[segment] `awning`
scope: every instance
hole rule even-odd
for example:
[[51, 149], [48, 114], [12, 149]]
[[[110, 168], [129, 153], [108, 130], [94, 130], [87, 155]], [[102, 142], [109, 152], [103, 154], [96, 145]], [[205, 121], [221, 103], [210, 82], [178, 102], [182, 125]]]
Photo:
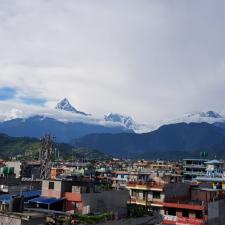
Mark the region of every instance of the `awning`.
[[28, 201], [30, 202], [40, 204], [46, 204], [48, 205], [63, 201], [65, 199], [63, 198], [53, 198], [41, 197], [37, 197], [39, 198], [35, 198]]

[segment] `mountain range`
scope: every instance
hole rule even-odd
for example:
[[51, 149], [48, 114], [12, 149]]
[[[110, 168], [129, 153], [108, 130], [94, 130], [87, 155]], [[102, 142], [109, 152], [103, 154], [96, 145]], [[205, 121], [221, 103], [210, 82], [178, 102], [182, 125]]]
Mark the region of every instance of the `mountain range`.
[[122, 115], [118, 113], [110, 113], [105, 115], [101, 118], [79, 110], [70, 104], [67, 98], [63, 98], [54, 108], [45, 108], [32, 110], [28, 108], [24, 109], [18, 108], [14, 108], [8, 111], [0, 114], [0, 132], [15, 137], [27, 137], [39, 139], [47, 133], [56, 136], [57, 142], [63, 142], [71, 144], [77, 148], [86, 148], [97, 149], [104, 154], [126, 157], [141, 157], [145, 158], [158, 157], [183, 157], [184, 155], [195, 156], [199, 151], [206, 150], [217, 155], [225, 155], [225, 153], [219, 151], [216, 149], [222, 149], [225, 142], [225, 114], [212, 111], [187, 113], [180, 117], [172, 120], [162, 121], [153, 125], [144, 124], [140, 124], [134, 121], [130, 116]]
[[43, 137], [46, 133], [48, 134], [52, 134], [57, 137], [57, 142], [66, 142], [68, 143], [71, 139], [81, 137], [91, 133], [113, 133], [130, 132], [134, 132], [131, 130], [129, 130], [121, 126], [108, 126], [99, 124], [79, 122], [67, 122], [65, 123], [52, 118], [40, 116], [35, 116], [24, 119], [19, 118], [3, 122], [0, 122], [0, 132], [16, 137], [32, 137], [39, 138]]
[[159, 153], [180, 152], [189, 152], [193, 153], [199, 150], [203, 150], [225, 141], [225, 129], [223, 129], [207, 123], [179, 123], [175, 124], [165, 125], [154, 131], [148, 133], [138, 134], [133, 133], [131, 134], [126, 133], [118, 134], [91, 134], [76, 140], [72, 141], [72, 144], [77, 147], [91, 147], [99, 150], [103, 152], [108, 154], [112, 154], [116, 156], [131, 157], [136, 157], [151, 158], [151, 154]]
[[[0, 133], [0, 157], [5, 159], [15, 157], [23, 159], [37, 159], [39, 155], [39, 152], [41, 148], [41, 143], [40, 139], [24, 137], [11, 137], [7, 135], [3, 134]], [[71, 158], [72, 151], [73, 153], [73, 157], [77, 159], [99, 159], [106, 158], [110, 157], [94, 149], [86, 148], [75, 148], [72, 146], [68, 144], [62, 143], [56, 143], [56, 148], [59, 153], [60, 158], [68, 159]]]
[[55, 109], [34, 112], [30, 115], [26, 116], [25, 114], [22, 118], [4, 119], [0, 122], [0, 132], [4, 133], [11, 136], [18, 137], [28, 137], [41, 138], [44, 134], [48, 133], [52, 134], [57, 137], [58, 142], [68, 142], [72, 139], [77, 138], [93, 133], [108, 133], [135, 132], [130, 128], [135, 126], [131, 124], [133, 119], [130, 119], [130, 124], [126, 123], [128, 120], [113, 120], [113, 118], [103, 119], [99, 119], [88, 114], [80, 111], [76, 109], [72, 106], [66, 98], [65, 98], [56, 105]]

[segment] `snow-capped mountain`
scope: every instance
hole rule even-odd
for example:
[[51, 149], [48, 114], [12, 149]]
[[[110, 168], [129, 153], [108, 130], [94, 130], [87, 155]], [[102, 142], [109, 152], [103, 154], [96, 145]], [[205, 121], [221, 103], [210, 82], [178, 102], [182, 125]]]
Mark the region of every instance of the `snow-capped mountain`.
[[214, 111], [210, 111], [206, 112], [202, 112], [200, 115], [203, 117], [214, 118], [223, 118], [220, 114]]
[[219, 122], [225, 122], [225, 118], [224, 115], [214, 111], [210, 110], [211, 111], [201, 112], [193, 112], [184, 114], [182, 117], [165, 122], [165, 124], [170, 124], [184, 122], [189, 123], [193, 122], [198, 123], [205, 122], [211, 124]]
[[71, 105], [67, 98], [65, 98], [63, 99], [56, 105], [55, 109], [62, 110], [69, 112], [80, 114], [86, 116], [90, 115], [83, 112], [79, 111], [74, 107]]
[[117, 122], [109, 121], [105, 121], [104, 118], [95, 116], [81, 112], [77, 110], [71, 105], [67, 99], [63, 99], [63, 100], [59, 102], [55, 108], [50, 108], [46, 106], [42, 107], [34, 107], [29, 105], [19, 104], [14, 102], [10, 103], [2, 102], [0, 100], [0, 133], [4, 133], [13, 136], [24, 136], [40, 138], [46, 133], [50, 133], [57, 137], [57, 141], [64, 142], [68, 142], [72, 139], [77, 138], [93, 133], [109, 133], [134, 132], [132, 129], [128, 128], [121, 123]]
[[136, 126], [136, 124], [134, 120], [129, 116], [122, 115], [117, 113], [110, 113], [106, 115], [104, 115], [104, 117], [105, 121], [109, 121], [118, 123], [123, 124], [126, 128], [135, 130]]
[[178, 118], [150, 123], [152, 124], [144, 124], [136, 123], [131, 117], [117, 113], [112, 113], [102, 116], [95, 116], [78, 110], [71, 104], [66, 97], [57, 104], [55, 108], [51, 108], [47, 106], [34, 106], [21, 104], [14, 102], [8, 102], [0, 101], [0, 132], [15, 136], [32, 136], [37, 137], [43, 132], [49, 132], [55, 134], [55, 136], [62, 137], [61, 141], [67, 141], [72, 137], [79, 137], [93, 133], [112, 133], [125, 132], [146, 133], [157, 129], [163, 125], [179, 123], [200, 123], [204, 122], [225, 128], [225, 111], [219, 113], [214, 111], [196, 112], [187, 113]]

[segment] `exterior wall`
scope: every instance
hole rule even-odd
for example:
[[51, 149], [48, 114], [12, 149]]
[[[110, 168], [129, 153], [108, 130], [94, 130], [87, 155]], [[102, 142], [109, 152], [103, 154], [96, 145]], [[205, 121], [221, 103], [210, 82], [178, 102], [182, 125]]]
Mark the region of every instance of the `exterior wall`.
[[66, 201], [67, 199], [66, 206], [66, 211], [70, 211], [72, 212], [76, 211], [82, 213], [83, 209], [83, 204], [81, 196], [81, 193], [76, 193], [66, 192], [65, 195]]
[[[62, 196], [62, 189], [61, 191], [62, 182], [60, 181], [43, 180], [42, 183], [42, 194], [40, 195], [44, 196], [49, 197], [61, 198]], [[49, 189], [49, 182], [54, 182], [54, 189]]]
[[79, 193], [74, 193], [66, 192], [65, 194], [65, 198], [69, 201], [77, 202], [81, 202], [82, 201], [81, 196], [81, 194]]
[[40, 164], [36, 162], [36, 163], [23, 162], [22, 165], [22, 169], [21, 173], [23, 174], [21, 174], [23, 178], [27, 178], [40, 179], [40, 169], [41, 165]]
[[190, 194], [190, 184], [186, 183], [170, 183], [172, 184], [168, 184], [165, 189], [165, 202], [168, 199], [179, 198], [177, 197], [189, 198]]
[[73, 186], [72, 182], [68, 181], [69, 182], [65, 181], [61, 181], [61, 192], [63, 193], [68, 192], [72, 192], [72, 184]]
[[66, 207], [66, 211], [69, 212], [70, 212], [74, 213], [75, 211], [81, 213], [82, 215], [83, 209], [83, 203], [81, 202], [67, 201]]
[[55, 180], [56, 179], [58, 175], [63, 174], [65, 173], [64, 169], [60, 168], [51, 168], [50, 179]]
[[22, 166], [21, 162], [17, 161], [9, 161], [5, 163], [7, 167], [13, 167], [14, 168], [14, 172], [16, 176], [16, 178], [20, 178], [21, 174], [21, 164]]
[[82, 194], [82, 199], [83, 205], [87, 210], [89, 207], [89, 213], [97, 213], [112, 212], [118, 214], [126, 214], [127, 202], [128, 197], [129, 199], [129, 192], [126, 190], [118, 190], [120, 191], [114, 190], [109, 190], [111, 191], [106, 191], [99, 193], [88, 193]]
[[[30, 220], [26, 221], [27, 220], [22, 220], [22, 221], [21, 225], [35, 225], [33, 224], [41, 225], [45, 225], [46, 223], [46, 218], [44, 217], [42, 218], [31, 218]], [[13, 225], [15, 224], [13, 223], [12, 223]]]
[[14, 225], [22, 225], [22, 223], [21, 219], [17, 218], [13, 218], [8, 216], [5, 216], [1, 215], [0, 218], [0, 224], [3, 225], [13, 224]]
[[[72, 190], [72, 182], [61, 181], [51, 180], [43, 180], [42, 183], [42, 196], [48, 196], [47, 192], [48, 193], [58, 193], [57, 196], [62, 196], [63, 194], [63, 193], [67, 192], [71, 192]], [[49, 189], [49, 183], [52, 182], [54, 183], [54, 189]]]
[[212, 192], [203, 190], [193, 189], [191, 191], [191, 198], [192, 200], [201, 201], [211, 201], [216, 198], [217, 198], [219, 190], [218, 192], [214, 192], [214, 191]]
[[218, 200], [220, 201], [210, 202], [208, 205], [208, 224], [211, 225], [224, 224], [225, 218], [225, 205], [224, 200]]
[[0, 224], [3, 225], [10, 225], [8, 224], [15, 225], [34, 225], [32, 224], [44, 225], [46, 224], [45, 217], [39, 218], [31, 218], [28, 220], [23, 220], [20, 218], [15, 217], [11, 216], [4, 215], [0, 215]]
[[215, 201], [217, 202], [212, 202], [208, 204], [208, 219], [210, 220], [215, 219], [219, 217], [219, 201]]

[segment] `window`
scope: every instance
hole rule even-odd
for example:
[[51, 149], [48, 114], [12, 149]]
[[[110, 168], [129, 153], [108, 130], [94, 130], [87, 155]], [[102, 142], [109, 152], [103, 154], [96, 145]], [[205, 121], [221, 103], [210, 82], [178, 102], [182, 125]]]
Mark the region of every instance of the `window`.
[[54, 182], [49, 182], [49, 189], [52, 189], [53, 191], [54, 187]]
[[172, 208], [169, 208], [168, 211], [168, 215], [175, 216], [176, 216], [176, 209]]
[[158, 191], [153, 191], [153, 199], [160, 199], [160, 192]]
[[187, 209], [183, 209], [182, 214], [183, 217], [189, 217], [189, 211]]
[[[202, 211], [196, 211], [196, 218], [201, 219], [203, 218], [203, 215]], [[208, 212], [204, 212], [206, 213]], [[208, 214], [206, 214], [206, 215], [207, 215]]]

